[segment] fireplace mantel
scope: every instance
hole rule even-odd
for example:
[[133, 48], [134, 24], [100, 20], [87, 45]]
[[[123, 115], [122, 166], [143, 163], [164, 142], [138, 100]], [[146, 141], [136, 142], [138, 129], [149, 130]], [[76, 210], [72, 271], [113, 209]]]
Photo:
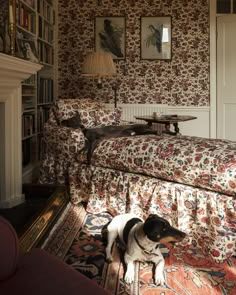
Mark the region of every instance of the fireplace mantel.
[[22, 111], [21, 88], [21, 82], [37, 72], [43, 67], [41, 65], [8, 55], [0, 53], [0, 139], [1, 142], [0, 147], [0, 208], [10, 208], [24, 202], [24, 196], [22, 193], [22, 140], [21, 128], [22, 124], [21, 121]]

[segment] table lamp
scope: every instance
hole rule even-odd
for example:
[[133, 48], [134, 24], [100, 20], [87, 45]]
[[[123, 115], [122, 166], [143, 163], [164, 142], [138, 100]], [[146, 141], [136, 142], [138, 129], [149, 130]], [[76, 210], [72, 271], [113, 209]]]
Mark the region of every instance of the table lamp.
[[112, 58], [112, 55], [108, 52], [90, 52], [85, 58], [82, 68], [82, 76], [95, 77], [99, 78], [98, 79], [97, 85], [99, 89], [100, 88], [102, 87], [102, 77], [108, 77], [115, 76], [116, 74], [116, 68]]

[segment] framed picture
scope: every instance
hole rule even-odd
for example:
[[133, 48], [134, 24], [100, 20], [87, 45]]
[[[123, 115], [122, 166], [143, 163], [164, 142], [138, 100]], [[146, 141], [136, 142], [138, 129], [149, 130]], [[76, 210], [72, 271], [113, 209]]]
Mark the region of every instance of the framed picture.
[[111, 52], [113, 59], [125, 59], [125, 17], [119, 16], [114, 16], [110, 17], [95, 17], [95, 51], [104, 51]]
[[148, 16], [146, 17], [141, 17], [141, 59], [147, 59], [152, 60], [156, 59], [165, 60], [170, 60], [171, 58], [171, 16], [162, 16], [158, 17], [152, 16]]
[[38, 56], [34, 40], [26, 39], [21, 39], [17, 38], [16, 41], [16, 54], [20, 57], [29, 60], [29, 61], [38, 63]]

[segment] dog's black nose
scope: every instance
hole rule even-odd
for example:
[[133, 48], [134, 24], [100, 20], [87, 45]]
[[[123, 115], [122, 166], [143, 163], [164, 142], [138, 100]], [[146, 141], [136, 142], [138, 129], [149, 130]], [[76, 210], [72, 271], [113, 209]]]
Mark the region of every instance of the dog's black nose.
[[187, 236], [187, 234], [183, 232], [181, 232], [181, 237], [183, 238]]
[[180, 240], [184, 239], [187, 235], [187, 234], [181, 231], [179, 231], [178, 234]]

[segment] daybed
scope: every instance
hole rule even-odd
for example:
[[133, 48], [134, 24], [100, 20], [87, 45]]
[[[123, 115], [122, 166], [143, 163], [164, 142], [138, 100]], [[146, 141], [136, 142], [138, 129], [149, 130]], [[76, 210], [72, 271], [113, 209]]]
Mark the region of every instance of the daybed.
[[[83, 202], [88, 212], [94, 213], [107, 211], [114, 215], [126, 212], [132, 211], [143, 217], [150, 213], [156, 213], [166, 218], [174, 225], [188, 234], [188, 238], [184, 243], [194, 243], [206, 253], [210, 254], [213, 259], [220, 262], [236, 254], [236, 143], [231, 141], [184, 136], [178, 136], [150, 134], [140, 135], [132, 131], [127, 135], [118, 136], [105, 133], [105, 137], [101, 138], [100, 131], [105, 129], [107, 125], [118, 126], [128, 124], [120, 121], [121, 110], [117, 109], [111, 110], [104, 110], [99, 102], [88, 99], [60, 99], [51, 111], [49, 121], [45, 124], [44, 148], [42, 158], [40, 183], [69, 183], [71, 202], [77, 204]], [[92, 132], [93, 141], [88, 140], [85, 135], [88, 130]], [[87, 155], [88, 149], [92, 147], [91, 157]]]

